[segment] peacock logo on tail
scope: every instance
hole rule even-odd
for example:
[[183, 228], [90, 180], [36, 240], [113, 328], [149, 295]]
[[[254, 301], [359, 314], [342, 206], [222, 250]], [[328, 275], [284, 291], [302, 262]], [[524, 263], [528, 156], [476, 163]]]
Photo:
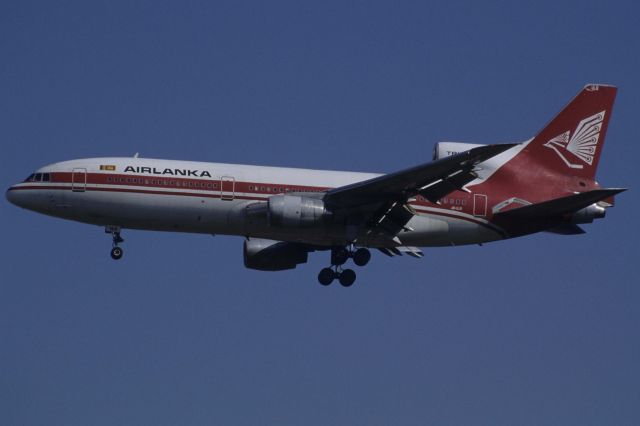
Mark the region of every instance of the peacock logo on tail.
[[544, 146], [554, 150], [567, 165], [569, 168], [582, 169], [584, 164], [575, 163], [569, 160], [563, 151], [567, 151], [588, 165], [592, 165], [599, 140], [601, 130], [606, 111], [605, 110], [584, 119], [578, 124], [572, 136], [569, 130], [549, 140]]

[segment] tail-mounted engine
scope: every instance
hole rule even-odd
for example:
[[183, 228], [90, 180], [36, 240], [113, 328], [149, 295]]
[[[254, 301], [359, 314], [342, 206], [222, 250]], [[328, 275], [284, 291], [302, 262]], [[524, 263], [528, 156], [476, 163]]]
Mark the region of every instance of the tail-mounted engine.
[[598, 203], [594, 203], [585, 208], [581, 209], [576, 212], [571, 216], [570, 223], [575, 224], [583, 224], [592, 223], [594, 219], [600, 219], [605, 217], [606, 213], [606, 207], [601, 205]]

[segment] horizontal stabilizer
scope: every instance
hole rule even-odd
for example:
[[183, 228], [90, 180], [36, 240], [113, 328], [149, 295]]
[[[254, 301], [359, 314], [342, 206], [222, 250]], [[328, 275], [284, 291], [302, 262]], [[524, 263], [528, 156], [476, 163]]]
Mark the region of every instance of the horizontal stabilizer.
[[514, 218], [522, 219], [527, 218], [534, 219], [538, 218], [555, 217], [576, 212], [592, 204], [615, 195], [626, 190], [626, 188], [612, 188], [608, 189], [598, 189], [572, 195], [522, 207], [502, 212], [498, 212], [493, 217], [497, 219], [509, 219]]
[[581, 227], [575, 224], [562, 224], [564, 225], [557, 226], [553, 228], [546, 230], [546, 232], [555, 234], [564, 235], [580, 235], [586, 233]]

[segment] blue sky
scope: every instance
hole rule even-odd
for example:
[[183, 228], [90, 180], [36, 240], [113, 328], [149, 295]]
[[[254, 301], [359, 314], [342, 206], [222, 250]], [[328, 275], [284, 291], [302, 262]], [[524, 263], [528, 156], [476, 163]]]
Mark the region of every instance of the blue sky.
[[0, 4], [0, 179], [6, 188], [44, 164], [78, 157], [143, 155], [149, 157], [366, 171], [389, 172], [430, 160], [434, 142], [448, 140], [487, 143], [521, 141], [531, 137], [587, 83], [611, 83], [620, 88], [598, 174], [601, 185], [630, 187], [605, 219], [586, 227], [589, 233], [575, 238], [544, 234], [482, 246], [425, 250], [425, 259], [374, 257], [351, 289], [318, 286], [315, 274], [329, 261], [326, 253], [312, 255], [309, 263], [293, 271], [266, 274], [242, 267], [242, 238], [126, 231], [123, 261], [109, 259], [110, 238], [99, 228], [42, 216], [0, 202], [2, 232], [0, 306], [0, 423], [21, 425], [204, 424], [619, 424], [640, 424], [640, 295], [636, 267], [638, 263], [638, 147], [640, 5], [636, 2], [365, 2], [17, 2]]

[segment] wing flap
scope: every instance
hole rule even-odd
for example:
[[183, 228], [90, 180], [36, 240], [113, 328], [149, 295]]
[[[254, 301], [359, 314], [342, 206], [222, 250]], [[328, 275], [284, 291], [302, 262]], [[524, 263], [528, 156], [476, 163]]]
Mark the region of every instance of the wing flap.
[[396, 202], [386, 204], [372, 215], [367, 224], [368, 232], [369, 234], [374, 232], [390, 236], [396, 235], [403, 230], [408, 230], [406, 225], [413, 216], [414, 212], [409, 205]]
[[397, 256], [401, 256], [405, 254], [415, 258], [420, 258], [424, 257], [424, 254], [420, 248], [412, 246], [397, 246], [395, 247], [386, 247], [378, 248], [379, 251], [386, 255], [390, 257]]

